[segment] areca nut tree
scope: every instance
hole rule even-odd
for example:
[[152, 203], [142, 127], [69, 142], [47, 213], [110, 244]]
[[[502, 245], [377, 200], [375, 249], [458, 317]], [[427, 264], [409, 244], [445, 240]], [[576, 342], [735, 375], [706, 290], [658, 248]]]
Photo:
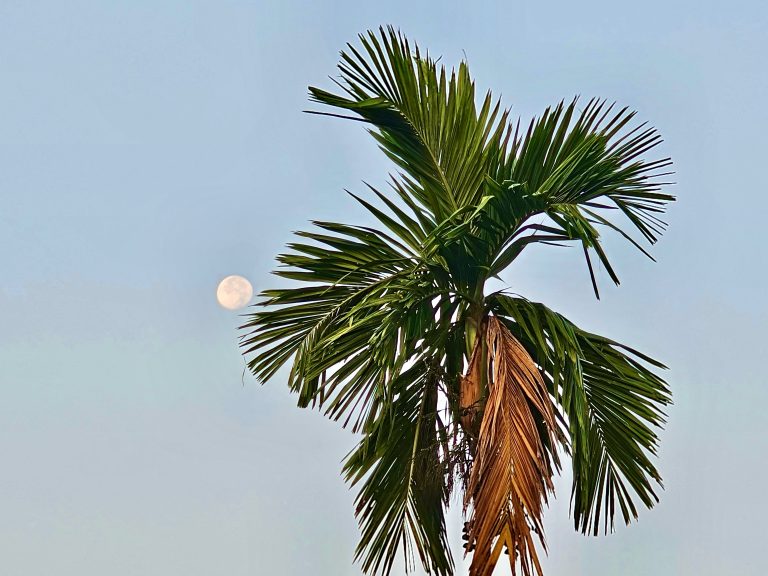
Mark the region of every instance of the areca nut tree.
[[479, 98], [465, 62], [448, 71], [390, 26], [362, 35], [341, 54], [336, 92], [310, 87], [311, 100], [331, 108], [317, 113], [360, 120], [396, 167], [385, 190], [370, 186], [366, 196], [352, 195], [379, 224], [373, 227], [318, 220], [310, 231], [297, 232], [275, 274], [286, 281], [284, 288], [266, 289], [241, 328], [241, 345], [251, 371], [263, 383], [289, 365], [288, 384], [302, 407], [315, 407], [361, 436], [342, 466], [347, 481], [358, 489], [355, 512], [362, 532], [356, 555], [366, 573], [388, 575], [400, 551], [409, 571], [419, 562], [427, 573], [446, 576], [456, 571], [447, 540], [445, 513], [453, 493], [460, 497], [466, 520], [464, 532], [471, 576], [489, 576], [505, 552], [514, 575], [542, 575], [539, 553], [545, 549], [542, 515], [564, 456], [572, 468], [571, 511], [576, 529], [586, 534], [612, 531], [617, 518], [628, 523], [657, 502], [661, 479], [653, 461], [671, 392], [658, 373], [663, 364], [623, 344], [583, 329], [543, 304], [503, 291], [485, 289], [532, 244], [580, 246], [595, 295], [599, 297], [594, 265], [599, 262], [616, 285], [620, 282], [603, 248], [603, 231], [614, 231], [645, 254], [666, 227], [659, 217], [673, 197], [663, 191], [670, 159], [647, 159], [647, 153], [662, 141], [654, 128], [634, 122], [635, 113], [598, 99], [563, 101], [521, 127], [489, 92]]

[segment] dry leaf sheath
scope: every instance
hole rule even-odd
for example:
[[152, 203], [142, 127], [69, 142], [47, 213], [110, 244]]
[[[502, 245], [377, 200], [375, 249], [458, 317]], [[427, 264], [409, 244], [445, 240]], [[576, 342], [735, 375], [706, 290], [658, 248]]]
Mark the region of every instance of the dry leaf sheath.
[[352, 195], [378, 224], [372, 226], [323, 221], [300, 233], [278, 260], [277, 276], [287, 281], [284, 287], [266, 290], [244, 324], [241, 344], [251, 372], [263, 383], [282, 371], [302, 407], [315, 407], [361, 436], [343, 466], [347, 481], [358, 490], [356, 513], [362, 533], [356, 556], [367, 574], [388, 574], [401, 551], [408, 571], [418, 562], [430, 575], [451, 576], [455, 570], [446, 532], [445, 514], [452, 490], [459, 490], [467, 507], [466, 550], [472, 553], [470, 576], [489, 576], [505, 551], [516, 574], [541, 575], [540, 551], [544, 549], [542, 514], [561, 455], [569, 455], [572, 471], [571, 509], [576, 530], [589, 534], [613, 530], [616, 517], [628, 523], [657, 502], [661, 479], [652, 461], [671, 391], [655, 371], [664, 368], [659, 362], [611, 339], [583, 330], [546, 306], [504, 291], [488, 293], [485, 282], [505, 272], [530, 245], [577, 245], [596, 296], [599, 292], [593, 259], [617, 285], [618, 276], [604, 249], [602, 231], [615, 232], [645, 254], [665, 228], [659, 217], [673, 197], [662, 190], [670, 160], [645, 158], [662, 140], [654, 128], [634, 122], [635, 113], [599, 100], [560, 102], [522, 128], [489, 92], [478, 99], [466, 62], [448, 71], [391, 28], [365, 34], [342, 53], [337, 93], [310, 87], [311, 100], [335, 110], [316, 113], [360, 119], [395, 167], [387, 189], [369, 186], [367, 196]]

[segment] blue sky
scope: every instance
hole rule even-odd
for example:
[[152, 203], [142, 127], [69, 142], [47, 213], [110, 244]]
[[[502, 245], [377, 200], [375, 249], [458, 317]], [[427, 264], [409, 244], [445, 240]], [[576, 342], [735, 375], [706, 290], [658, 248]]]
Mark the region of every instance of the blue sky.
[[[356, 439], [318, 414], [297, 410], [280, 377], [262, 388], [246, 375], [236, 344], [238, 317], [215, 304], [215, 286], [225, 274], [243, 274], [259, 289], [270, 287], [273, 257], [310, 218], [361, 221], [367, 218], [341, 190], [364, 191], [363, 179], [379, 185], [391, 168], [358, 124], [304, 114], [307, 84], [329, 86], [340, 48], [365, 29], [391, 22], [449, 66], [466, 55], [479, 89], [490, 88], [525, 119], [563, 98], [601, 96], [633, 107], [666, 137], [661, 152], [675, 159], [677, 202], [668, 214], [669, 232], [654, 249], [655, 265], [613, 238], [608, 244], [623, 282], [617, 289], [602, 274], [602, 301], [596, 302], [577, 251], [535, 250], [510, 268], [504, 279], [514, 291], [542, 301], [584, 326], [636, 346], [667, 363], [675, 397], [658, 462], [667, 484], [658, 507], [609, 537], [590, 540], [573, 532], [568, 515], [568, 477], [547, 515], [549, 551], [546, 575], [764, 575], [763, 526], [768, 507], [761, 493], [768, 468], [767, 390], [762, 365], [766, 302], [764, 136], [768, 128], [767, 6], [757, 2], [422, 2], [16, 2], [4, 0], [0, 7], [0, 572], [9, 576], [295, 575], [350, 576], [361, 573], [351, 561], [357, 537], [351, 495], [339, 476], [340, 462]], [[460, 520], [457, 506], [449, 524], [458, 553]]]

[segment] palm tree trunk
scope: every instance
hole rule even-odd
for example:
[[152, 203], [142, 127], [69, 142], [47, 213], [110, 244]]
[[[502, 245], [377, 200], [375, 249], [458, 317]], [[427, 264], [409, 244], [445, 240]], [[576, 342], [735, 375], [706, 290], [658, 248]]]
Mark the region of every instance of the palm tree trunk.
[[487, 365], [487, 346], [484, 336], [485, 326], [484, 309], [482, 305], [472, 304], [467, 310], [465, 322], [465, 333], [466, 355], [468, 364], [465, 375], [461, 378], [459, 398], [460, 402], [461, 426], [470, 438], [470, 451], [473, 457], [477, 438], [479, 434], [485, 400], [488, 396]]

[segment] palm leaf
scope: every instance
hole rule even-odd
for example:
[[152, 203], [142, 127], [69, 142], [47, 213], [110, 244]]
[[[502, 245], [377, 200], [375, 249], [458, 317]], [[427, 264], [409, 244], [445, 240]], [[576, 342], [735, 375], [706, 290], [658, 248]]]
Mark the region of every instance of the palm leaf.
[[[513, 261], [525, 246], [535, 242], [565, 241], [574, 240], [582, 244], [595, 293], [599, 296], [588, 251], [593, 249], [615, 283], [620, 282], [603, 249], [596, 226], [603, 226], [617, 232], [644, 253], [649, 255], [625, 229], [610, 218], [617, 210], [628, 218], [631, 228], [636, 228], [648, 242], [654, 243], [666, 225], [658, 217], [675, 197], [661, 191], [665, 170], [672, 162], [667, 158], [645, 162], [641, 157], [660, 144], [662, 139], [655, 130], [642, 124], [630, 127], [635, 113], [624, 108], [616, 112], [604, 101], [593, 99], [578, 113], [578, 98], [566, 105], [562, 102], [552, 109], [548, 108], [540, 118], [533, 120], [524, 136], [516, 131], [505, 159], [489, 177], [499, 202], [492, 205], [496, 212], [493, 220], [500, 236], [491, 274], [496, 275]], [[535, 225], [528, 235], [519, 236], [525, 224], [538, 215], [548, 216], [551, 223], [547, 235], [537, 237], [538, 231]]]
[[372, 134], [383, 150], [409, 177], [401, 179], [400, 186], [439, 222], [463, 206], [478, 204], [489, 164], [505, 133], [507, 115], [488, 93], [478, 111], [475, 102], [475, 89], [466, 64], [462, 63], [457, 71], [449, 75], [427, 56], [422, 57], [417, 46], [413, 51], [407, 40], [391, 27], [360, 36], [361, 51], [351, 45], [341, 55], [341, 96], [311, 86], [310, 92], [314, 101], [353, 112], [374, 127]]
[[626, 524], [637, 517], [637, 500], [650, 509], [657, 501], [656, 486], [661, 487], [661, 477], [648, 456], [656, 453], [658, 437], [655, 431], [664, 423], [663, 407], [671, 402], [669, 390], [665, 382], [643, 365], [664, 368], [661, 364], [638, 352], [606, 338], [582, 330], [563, 317], [541, 304], [504, 295], [495, 295], [493, 310], [506, 320], [508, 326], [533, 354], [538, 365], [542, 367], [551, 393], [567, 417], [573, 469], [572, 510], [576, 528], [585, 533], [597, 534], [602, 523], [605, 531], [613, 531], [615, 512], [618, 507]]
[[389, 574], [400, 546], [404, 546], [406, 572], [413, 568], [413, 548], [427, 572], [442, 576], [452, 573], [453, 565], [447, 541], [443, 508], [447, 503], [447, 494], [439, 451], [440, 443], [436, 429], [438, 392], [437, 385], [438, 374], [434, 361], [426, 370], [420, 362], [390, 382], [394, 393], [393, 401], [365, 431], [365, 437], [345, 462], [345, 472], [351, 485], [362, 484], [356, 503], [362, 534], [356, 553], [367, 573]]
[[489, 395], [485, 405], [476, 454], [464, 502], [472, 505], [469, 534], [470, 543], [475, 547], [470, 572], [470, 576], [491, 576], [503, 545], [508, 549], [512, 573], [516, 574], [516, 563], [519, 559], [522, 575], [543, 574], [531, 532], [537, 533], [543, 546], [542, 515], [548, 492], [552, 490], [553, 463], [557, 463], [556, 454], [553, 450], [556, 424], [550, 397], [538, 368], [528, 353], [500, 321], [492, 316], [487, 319], [476, 347], [480, 349], [482, 339], [487, 347], [487, 362]]

